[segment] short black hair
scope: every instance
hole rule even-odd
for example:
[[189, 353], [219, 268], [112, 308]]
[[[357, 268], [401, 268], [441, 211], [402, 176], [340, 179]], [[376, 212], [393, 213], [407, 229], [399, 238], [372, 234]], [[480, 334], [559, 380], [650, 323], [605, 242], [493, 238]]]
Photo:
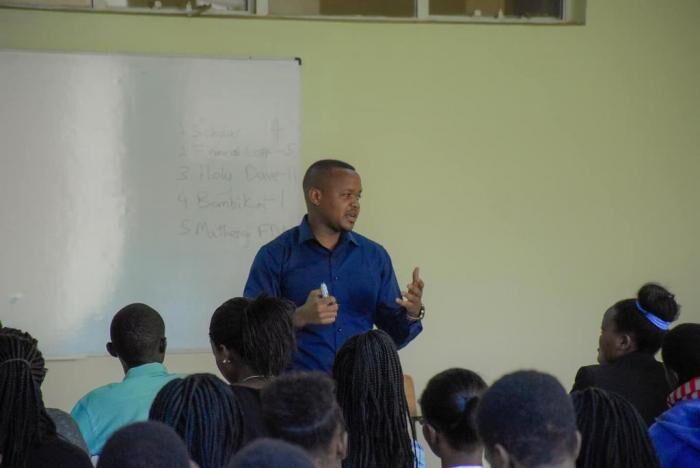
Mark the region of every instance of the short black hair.
[[308, 191], [313, 187], [320, 188], [321, 182], [324, 177], [334, 169], [341, 169], [355, 171], [355, 168], [351, 165], [343, 161], [332, 159], [326, 159], [317, 161], [310, 165], [305, 173], [302, 184], [305, 198], [308, 196]]
[[477, 423], [479, 434], [487, 449], [499, 444], [512, 456], [525, 467], [533, 467], [561, 462], [568, 456], [574, 458], [577, 444], [576, 421], [573, 405], [569, 396], [556, 378], [548, 374], [530, 370], [524, 370], [505, 375], [498, 380], [483, 394], [477, 412]]
[[[405, 392], [402, 368], [395, 343], [387, 333], [381, 330], [372, 330], [353, 337], [346, 341], [337, 354], [333, 368], [333, 376], [337, 383], [337, 396], [348, 430], [348, 454], [343, 466], [360, 467], [404, 468], [415, 464], [415, 457], [409, 429], [413, 432]], [[411, 434], [415, 441], [415, 433]]]
[[118, 430], [108, 439], [101, 453], [97, 466], [99, 468], [190, 468], [190, 458], [187, 448], [181, 438], [170, 426], [154, 421], [147, 421], [130, 424]]
[[244, 440], [244, 432], [242, 411], [238, 401], [230, 387], [214, 375], [202, 373], [175, 379], [166, 384], [156, 396], [149, 413], [149, 419], [162, 422], [173, 428], [183, 439], [193, 460], [202, 468], [218, 468], [226, 465], [233, 454], [237, 452]]
[[613, 318], [617, 332], [630, 334], [635, 342], [638, 351], [654, 355], [660, 348], [666, 331], [659, 328], [650, 322], [639, 309], [641, 308], [664, 321], [671, 322], [678, 318], [680, 307], [676, 301], [674, 295], [661, 285], [654, 283], [646, 283], [638, 292], [636, 299], [628, 299], [620, 301], [613, 305], [611, 309], [616, 311]]
[[692, 323], [685, 323], [677, 326], [667, 333], [663, 340], [662, 353], [662, 357], [665, 365], [678, 375], [679, 384], [683, 384], [700, 375], [700, 324]]
[[582, 437], [581, 449], [576, 463], [578, 468], [597, 468], [604, 467], [627, 468], [659, 468], [659, 462], [647, 430], [647, 425], [633, 405], [620, 395], [597, 388], [589, 388], [571, 393], [576, 415], [577, 425]]
[[153, 362], [159, 354], [159, 350], [165, 336], [165, 324], [159, 313], [148, 305], [140, 303], [134, 303], [124, 307], [116, 313], [111, 323], [110, 332], [111, 339], [119, 356], [130, 366], [134, 366]]
[[420, 405], [423, 418], [437, 430], [445, 436], [450, 446], [456, 450], [463, 450], [470, 449], [480, 443], [476, 426], [476, 409], [481, 396], [488, 386], [479, 375], [472, 371], [460, 368], [451, 368], [437, 374], [429, 380], [420, 398]]
[[209, 334], [212, 341], [216, 346], [222, 345], [235, 351], [254, 373], [270, 377], [278, 375], [290, 365], [292, 356], [296, 346], [296, 334], [291, 317], [296, 309], [296, 304], [284, 298], [261, 296], [256, 299], [234, 298], [227, 301], [217, 308], [210, 321]]
[[291, 468], [315, 468], [315, 465], [311, 458], [300, 448], [287, 442], [264, 438], [260, 438], [248, 445], [235, 456], [228, 465], [228, 468], [276, 468], [280, 467]]
[[335, 397], [335, 385], [332, 379], [326, 375], [318, 372], [305, 372], [280, 376], [269, 384], [262, 392], [261, 399], [264, 419], [271, 436], [300, 446], [314, 455], [325, 455], [332, 440], [337, 431], [344, 428], [342, 414]]

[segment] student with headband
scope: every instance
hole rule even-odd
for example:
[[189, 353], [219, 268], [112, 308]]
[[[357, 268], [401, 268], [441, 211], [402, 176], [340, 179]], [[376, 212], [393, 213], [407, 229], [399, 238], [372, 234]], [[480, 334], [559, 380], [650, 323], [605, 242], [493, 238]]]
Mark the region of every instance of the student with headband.
[[480, 397], [487, 387], [482, 378], [477, 374], [469, 370], [458, 368], [453, 368], [444, 371], [431, 378], [421, 396], [420, 401], [422, 415], [423, 434], [432, 451], [441, 459], [442, 468], [478, 468], [482, 467], [483, 446], [477, 432], [476, 423], [476, 411]]
[[602, 321], [598, 352], [598, 365], [581, 367], [576, 376], [573, 391], [582, 390], [589, 387], [595, 387], [619, 394], [628, 400], [640, 413], [647, 425], [653, 424], [655, 418], [666, 409], [666, 398], [675, 385], [674, 379], [670, 378], [664, 366], [653, 357], [660, 348], [664, 337], [672, 322], [678, 318], [680, 308], [673, 294], [659, 284], [647, 283], [638, 291], [637, 298], [619, 301], [606, 311]]

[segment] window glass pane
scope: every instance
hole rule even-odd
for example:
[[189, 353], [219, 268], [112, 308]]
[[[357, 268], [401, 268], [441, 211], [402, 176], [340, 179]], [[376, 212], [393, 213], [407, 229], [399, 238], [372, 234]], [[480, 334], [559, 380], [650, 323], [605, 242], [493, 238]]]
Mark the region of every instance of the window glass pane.
[[498, 16], [501, 11], [504, 16], [515, 17], [543, 17], [562, 18], [563, 10], [563, 0], [429, 0], [429, 10], [431, 15], [478, 16]]
[[367, 16], [390, 17], [415, 17], [416, 13], [415, 0], [269, 0], [269, 13], [275, 15], [313, 15], [336, 16]]

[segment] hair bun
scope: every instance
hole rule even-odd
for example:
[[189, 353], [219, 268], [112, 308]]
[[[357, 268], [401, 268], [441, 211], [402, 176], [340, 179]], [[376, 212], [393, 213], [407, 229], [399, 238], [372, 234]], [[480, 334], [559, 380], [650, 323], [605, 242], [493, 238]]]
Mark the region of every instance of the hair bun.
[[639, 291], [637, 295], [637, 299], [640, 305], [646, 310], [666, 321], [675, 321], [678, 317], [680, 308], [679, 304], [675, 301], [675, 295], [659, 284], [653, 283], [646, 283]]

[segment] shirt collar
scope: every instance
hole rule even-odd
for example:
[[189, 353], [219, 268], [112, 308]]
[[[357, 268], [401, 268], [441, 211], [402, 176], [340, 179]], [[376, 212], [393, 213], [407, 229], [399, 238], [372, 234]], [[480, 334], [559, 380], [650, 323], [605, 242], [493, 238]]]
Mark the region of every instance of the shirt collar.
[[[312, 231], [308, 221], [308, 215], [305, 215], [302, 220], [299, 226], [299, 238], [298, 243], [302, 244], [310, 240], [315, 240], [315, 237]], [[350, 242], [357, 246], [361, 246], [360, 245], [352, 231], [349, 231], [342, 233], [339, 242], [340, 245], [346, 239]]]
[[167, 374], [167, 369], [163, 364], [154, 362], [155, 363], [150, 363], [141, 365], [130, 369], [126, 372], [125, 380], [131, 378], [149, 376], [156, 376], [160, 375]]

